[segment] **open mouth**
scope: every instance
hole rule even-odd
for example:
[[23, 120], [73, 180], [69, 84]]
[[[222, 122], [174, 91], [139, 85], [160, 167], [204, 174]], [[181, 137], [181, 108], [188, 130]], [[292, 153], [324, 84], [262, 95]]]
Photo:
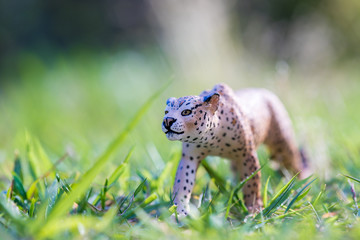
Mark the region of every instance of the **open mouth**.
[[176, 132], [172, 130], [168, 130], [168, 131], [164, 133], [167, 134], [169, 133], [172, 134], [183, 134], [184, 132], [185, 131], [180, 132]]

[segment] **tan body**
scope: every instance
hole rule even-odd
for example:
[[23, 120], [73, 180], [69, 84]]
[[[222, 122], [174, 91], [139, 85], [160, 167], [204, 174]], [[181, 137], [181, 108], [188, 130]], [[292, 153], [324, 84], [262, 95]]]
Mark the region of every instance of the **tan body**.
[[[174, 187], [174, 201], [178, 206], [178, 213], [187, 215], [189, 201], [194, 184], [196, 171], [201, 160], [210, 155], [223, 157], [232, 161], [233, 170], [241, 180], [249, 176], [260, 167], [256, 151], [257, 147], [262, 143], [267, 145], [273, 158], [285, 167], [294, 172], [298, 172], [303, 168], [289, 117], [284, 107], [278, 98], [272, 93], [263, 89], [245, 89], [235, 93], [227, 86], [219, 83], [210, 92], [204, 92], [198, 96], [192, 96], [170, 100], [167, 109], [169, 118], [165, 115], [164, 121], [171, 119], [172, 123], [167, 122], [163, 124], [163, 131], [174, 129], [182, 134], [168, 133], [168, 139], [173, 140], [179, 140], [183, 142], [182, 158], [177, 169]], [[260, 171], [243, 187], [243, 193], [245, 204], [251, 212], [263, 207], [260, 192]], [[188, 107], [192, 114], [188, 116], [176, 115], [177, 111], [183, 113]]]

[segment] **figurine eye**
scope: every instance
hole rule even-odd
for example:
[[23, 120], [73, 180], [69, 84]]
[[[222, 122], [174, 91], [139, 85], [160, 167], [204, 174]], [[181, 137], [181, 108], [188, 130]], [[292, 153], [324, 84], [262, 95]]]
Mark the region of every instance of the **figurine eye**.
[[168, 111], [166, 109], [165, 114], [165, 115], [170, 111]]
[[191, 114], [193, 112], [191, 110], [187, 109], [185, 111], [184, 109], [181, 113], [182, 116], [187, 116]]

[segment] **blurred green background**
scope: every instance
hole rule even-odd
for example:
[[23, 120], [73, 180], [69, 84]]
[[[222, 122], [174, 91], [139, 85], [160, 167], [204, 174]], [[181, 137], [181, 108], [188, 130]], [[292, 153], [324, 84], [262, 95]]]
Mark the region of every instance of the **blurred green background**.
[[[296, 129], [299, 144], [306, 147], [319, 174], [325, 177], [346, 167], [339, 159], [354, 161], [353, 155], [360, 152], [360, 67], [359, 49], [360, 33], [360, 2], [355, 0], [344, 1], [336, 0], [276, 0], [188, 1], [130, 0], [82, 1], [0, 0], [0, 163], [1, 189], [7, 189], [13, 166], [14, 152], [18, 152], [25, 162], [25, 135], [26, 131], [39, 139], [53, 163], [67, 152], [71, 156], [58, 166], [59, 170], [69, 173], [83, 172], [91, 166], [93, 161], [124, 126], [152, 93], [169, 80], [174, 81], [152, 107], [114, 161], [108, 167], [114, 167], [120, 162], [130, 146], [136, 145], [135, 156], [131, 162], [133, 172], [147, 170], [153, 172], [161, 171], [164, 164], [174, 152], [180, 150], [180, 143], [169, 142], [162, 133], [160, 126], [167, 97], [197, 94], [219, 82], [225, 82], [234, 88], [249, 87], [265, 87], [277, 93], [288, 108]], [[356, 168], [348, 167], [347, 172], [356, 173]]]

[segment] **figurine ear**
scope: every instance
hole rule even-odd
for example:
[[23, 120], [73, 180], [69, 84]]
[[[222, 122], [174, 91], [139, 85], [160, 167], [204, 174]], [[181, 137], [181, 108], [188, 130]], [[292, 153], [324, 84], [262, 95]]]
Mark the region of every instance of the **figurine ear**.
[[170, 106], [170, 107], [174, 105], [176, 98], [174, 97], [170, 97], [168, 100], [167, 98], [166, 105]]
[[219, 105], [220, 95], [220, 94], [216, 92], [214, 93], [210, 93], [210, 94], [206, 96], [205, 95], [203, 100], [205, 104], [205, 105], [209, 107], [212, 113], [215, 113], [217, 110]]

